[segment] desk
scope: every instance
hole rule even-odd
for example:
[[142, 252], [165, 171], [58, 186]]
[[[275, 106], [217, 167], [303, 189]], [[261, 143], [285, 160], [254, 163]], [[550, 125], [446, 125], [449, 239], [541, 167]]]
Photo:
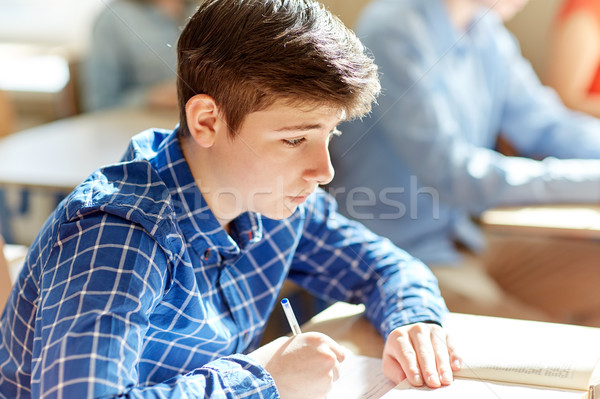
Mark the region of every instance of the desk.
[[542, 205], [498, 208], [489, 210], [483, 213], [481, 220], [483, 226], [493, 232], [525, 234], [532, 234], [573, 238], [600, 239], [600, 205], [582, 204], [559, 204], [555, 205]]
[[60, 120], [15, 133], [0, 140], [0, 187], [6, 190], [0, 190], [0, 232], [8, 242], [23, 244], [29, 246], [45, 220], [56, 205], [57, 200], [61, 199], [98, 167], [120, 161], [131, 137], [143, 130], [152, 127], [172, 129], [178, 121], [177, 111], [162, 111], [126, 108], [109, 110], [81, 115]]
[[349, 349], [354, 353], [359, 355], [382, 358], [384, 341], [379, 333], [363, 315], [364, 309], [364, 305], [352, 305], [341, 302], [338, 302], [319, 313], [302, 326], [302, 331], [317, 331], [325, 334], [331, 337], [339, 343]]
[[[435, 392], [435, 398], [442, 397], [460, 398], [469, 397], [502, 399], [529, 398], [582, 398], [586, 394], [589, 381], [599, 382], [598, 367], [594, 368], [600, 357], [600, 329], [588, 327], [451, 313], [445, 323], [445, 329], [451, 335], [458, 352], [463, 358], [463, 369], [455, 374], [457, 378], [450, 389]], [[354, 353], [365, 356], [382, 357], [383, 340], [362, 314], [365, 307], [336, 303], [302, 326], [302, 331], [317, 331], [327, 334]], [[486, 396], [460, 396], [445, 395], [444, 392], [453, 392], [458, 389], [483, 390]], [[430, 397], [425, 395], [411, 396], [405, 391], [391, 397]], [[403, 389], [416, 390], [403, 383]], [[539, 384], [536, 388], [529, 385], [534, 381]], [[501, 382], [510, 380], [512, 384]], [[556, 387], [561, 386], [566, 390], [561, 390]]]
[[123, 154], [131, 137], [142, 130], [152, 127], [173, 129], [178, 120], [176, 111], [162, 112], [139, 109], [115, 109], [105, 111], [80, 115], [39, 126], [16, 133], [0, 140], [0, 185], [13, 185], [56, 190], [70, 191], [98, 167], [119, 161]]
[[78, 109], [77, 69], [82, 52], [69, 45], [36, 44], [20, 41], [18, 42], [6, 42], [0, 43], [0, 90], [4, 91], [12, 101], [18, 114], [17, 122], [22, 126], [33, 126], [76, 114]]

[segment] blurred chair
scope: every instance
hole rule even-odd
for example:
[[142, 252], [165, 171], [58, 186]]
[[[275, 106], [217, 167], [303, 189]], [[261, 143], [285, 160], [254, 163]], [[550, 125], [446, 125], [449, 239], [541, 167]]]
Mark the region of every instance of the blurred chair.
[[11, 279], [7, 260], [4, 254], [4, 241], [0, 236], [0, 309], [3, 310], [7, 300], [10, 292], [12, 288], [12, 283]]
[[15, 131], [15, 110], [11, 100], [9, 98], [4, 92], [0, 91], [0, 137], [5, 136]]
[[[15, 131], [15, 111], [12, 102], [5, 92], [0, 91], [0, 138], [10, 134]], [[7, 215], [4, 203], [5, 195], [4, 191], [0, 188], [0, 233], [8, 228], [8, 215]], [[0, 289], [3, 293], [4, 286], [2, 281], [0, 284]], [[4, 260], [3, 257], [0, 261], [0, 268], [2, 265]], [[3, 274], [0, 278], [5, 281]], [[2, 239], [2, 245], [4, 242]]]
[[15, 280], [23, 265], [28, 248], [20, 245], [11, 245], [5, 244], [1, 235], [0, 237], [0, 313], [3, 311], [13, 286]]

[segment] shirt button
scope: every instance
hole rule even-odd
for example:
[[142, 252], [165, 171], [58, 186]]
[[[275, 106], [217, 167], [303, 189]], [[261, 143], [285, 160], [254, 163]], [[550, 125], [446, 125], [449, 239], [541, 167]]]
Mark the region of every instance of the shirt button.
[[204, 259], [205, 261], [209, 259], [211, 255], [211, 253], [210, 249], [206, 249], [204, 253]]

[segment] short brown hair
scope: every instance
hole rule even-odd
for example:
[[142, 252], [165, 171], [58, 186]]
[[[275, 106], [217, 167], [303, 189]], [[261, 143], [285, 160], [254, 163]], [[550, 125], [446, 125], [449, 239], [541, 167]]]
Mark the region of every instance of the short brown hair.
[[220, 108], [232, 134], [236, 131], [249, 113], [264, 109], [278, 100], [300, 103], [328, 104], [345, 111], [346, 119], [352, 119], [368, 113], [380, 90], [376, 66], [354, 33], [315, 0], [205, 0], [187, 24], [178, 42], [178, 99], [180, 111], [180, 135], [189, 135], [185, 109], [187, 101], [196, 94], [206, 94], [212, 97]]

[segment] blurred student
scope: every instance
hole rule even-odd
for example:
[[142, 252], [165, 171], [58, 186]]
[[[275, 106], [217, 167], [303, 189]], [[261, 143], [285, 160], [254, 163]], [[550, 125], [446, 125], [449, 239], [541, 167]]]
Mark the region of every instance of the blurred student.
[[95, 22], [88, 52], [83, 62], [81, 80], [83, 109], [89, 111], [120, 106], [145, 106], [170, 109], [176, 109], [177, 105], [175, 77], [176, 77], [176, 43], [184, 24], [193, 11], [191, 3], [185, 0], [115, 0], [107, 3]]
[[340, 121], [366, 114], [380, 89], [376, 67], [357, 37], [315, 0], [206, 0], [187, 25], [178, 41], [178, 94], [181, 123], [172, 131], [149, 129], [133, 138], [123, 161], [96, 170], [61, 203], [33, 243], [0, 321], [0, 397], [127, 398], [325, 398], [340, 370], [345, 351], [327, 335], [311, 332], [280, 338], [257, 349], [257, 344], [286, 277], [323, 299], [365, 304], [365, 314], [384, 336], [383, 372], [392, 381], [437, 387], [450, 384], [457, 360], [441, 325], [447, 311], [433, 275], [425, 265], [362, 226], [337, 214], [335, 201], [317, 187], [333, 178], [328, 147]]
[[[552, 90], [542, 86], [528, 62], [521, 56], [517, 42], [504, 26], [502, 20], [512, 17], [527, 1], [520, 0], [375, 0], [366, 7], [356, 32], [373, 54], [381, 72], [382, 94], [370, 117], [342, 126], [343, 135], [332, 143], [332, 158], [338, 174], [330, 186], [344, 213], [360, 221], [425, 262], [438, 278], [441, 290], [451, 311], [600, 325], [600, 297], [595, 293], [600, 285], [600, 247], [597, 243], [539, 237], [485, 236], [473, 220], [485, 210], [498, 205], [556, 203], [560, 202], [599, 203], [600, 196], [600, 120], [567, 110]], [[500, 134], [524, 157], [508, 157], [494, 150]]]
[[600, 0], [566, 0], [561, 6], [558, 13], [550, 36], [551, 43], [547, 65], [547, 83], [554, 88], [569, 108], [587, 113], [600, 118]]

